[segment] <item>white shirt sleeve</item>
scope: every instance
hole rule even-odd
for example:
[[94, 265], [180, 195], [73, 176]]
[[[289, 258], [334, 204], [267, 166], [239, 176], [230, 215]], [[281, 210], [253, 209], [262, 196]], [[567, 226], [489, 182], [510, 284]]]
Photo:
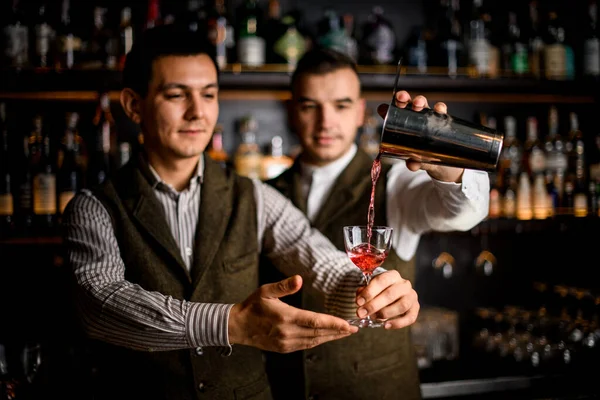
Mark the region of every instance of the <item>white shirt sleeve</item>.
[[394, 228], [393, 241], [394, 248], [399, 257], [405, 260], [412, 259], [417, 249], [421, 235], [430, 231], [465, 231], [471, 229], [487, 217], [489, 208], [489, 178], [487, 172], [465, 169], [461, 183], [443, 182], [432, 179], [425, 171], [421, 170], [414, 172], [408, 170], [404, 161], [399, 161], [393, 165], [389, 172], [386, 189], [387, 211], [388, 224]]

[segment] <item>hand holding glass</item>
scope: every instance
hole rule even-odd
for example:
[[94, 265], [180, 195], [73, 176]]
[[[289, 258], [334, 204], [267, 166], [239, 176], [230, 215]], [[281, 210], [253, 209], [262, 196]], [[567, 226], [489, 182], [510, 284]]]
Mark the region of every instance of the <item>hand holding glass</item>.
[[[365, 286], [369, 284], [372, 275], [375, 269], [381, 265], [385, 260], [391, 247], [391, 240], [393, 228], [382, 226], [375, 226], [370, 229], [366, 226], [347, 226], [343, 228], [345, 248], [350, 259], [362, 272], [365, 282]], [[374, 328], [383, 326], [383, 322], [371, 319], [369, 315], [365, 317], [349, 320], [350, 324], [361, 328], [366, 327]]]

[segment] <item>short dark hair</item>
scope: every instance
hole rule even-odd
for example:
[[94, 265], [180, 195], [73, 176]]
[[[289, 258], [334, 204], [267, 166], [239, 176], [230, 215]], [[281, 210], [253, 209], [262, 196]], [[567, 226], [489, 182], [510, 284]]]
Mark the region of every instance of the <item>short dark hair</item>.
[[126, 58], [123, 74], [123, 86], [131, 89], [144, 97], [148, 91], [148, 85], [152, 77], [152, 65], [156, 59], [166, 56], [188, 56], [205, 54], [210, 57], [217, 70], [217, 77], [219, 72], [216, 60], [215, 46], [210, 41], [206, 31], [200, 30], [195, 32], [190, 30], [185, 26], [174, 24], [167, 24], [148, 29], [142, 33], [141, 37], [137, 38]]
[[301, 57], [291, 77], [290, 86], [291, 91], [294, 92], [296, 82], [304, 75], [322, 75], [342, 69], [350, 69], [355, 72], [358, 77], [358, 72], [356, 62], [349, 56], [339, 51], [328, 48], [321, 47], [317, 47], [310, 50]]

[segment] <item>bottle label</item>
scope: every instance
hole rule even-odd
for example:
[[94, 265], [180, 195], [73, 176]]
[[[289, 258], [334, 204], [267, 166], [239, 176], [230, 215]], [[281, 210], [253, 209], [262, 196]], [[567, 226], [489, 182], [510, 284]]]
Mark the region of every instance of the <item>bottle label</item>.
[[33, 183], [33, 208], [34, 214], [40, 215], [55, 214], [57, 210], [56, 191], [56, 179], [54, 174], [48, 173], [43, 173], [35, 176]]
[[2, 216], [6, 216], [13, 215], [14, 210], [13, 209], [13, 199], [12, 194], [8, 193], [6, 194], [0, 194], [0, 215]]
[[476, 71], [478, 75], [487, 75], [489, 71], [490, 63], [490, 47], [488, 42], [484, 39], [475, 39], [470, 41], [469, 46], [469, 55], [471, 64], [474, 66]]
[[52, 34], [52, 30], [48, 24], [44, 23], [36, 26], [36, 54], [39, 56], [45, 56], [48, 54], [50, 47], [50, 42]]
[[553, 45], [547, 45], [545, 48], [545, 71], [547, 79], [565, 79], [567, 73], [566, 56], [565, 46], [558, 44]]
[[578, 193], [574, 195], [574, 213], [576, 217], [583, 217], [587, 216], [588, 206], [587, 197], [585, 193]]
[[275, 52], [286, 60], [290, 64], [295, 64], [305, 51], [305, 41], [302, 35], [294, 28], [288, 28], [285, 34], [275, 43], [274, 48]]
[[542, 149], [538, 148], [533, 148], [529, 158], [529, 163], [532, 174], [540, 173], [544, 171], [546, 167], [546, 158], [544, 153]]
[[515, 48], [515, 52], [512, 57], [512, 66], [511, 64], [512, 69], [515, 74], [520, 75], [527, 73], [529, 69], [528, 61], [528, 57], [529, 57], [527, 48], [523, 45], [519, 43]]
[[371, 34], [367, 40], [368, 45], [375, 50], [371, 54], [372, 62], [375, 64], [390, 64], [393, 60], [393, 52], [395, 45], [395, 35], [391, 28], [385, 25], [379, 25], [379, 27]]
[[238, 174], [246, 177], [260, 179], [261, 163], [262, 158], [260, 154], [249, 154], [247, 155], [241, 155], [236, 157], [235, 162], [235, 169]]
[[19, 208], [24, 211], [29, 211], [33, 208], [32, 201], [32, 187], [28, 180], [27, 182], [23, 183], [19, 186]]
[[27, 26], [20, 24], [16, 24], [14, 25], [9, 25], [4, 28], [4, 36], [6, 41], [4, 50], [5, 54], [12, 64], [12, 66], [22, 66], [28, 63], [29, 44], [28, 37], [28, 30]]
[[238, 46], [239, 55], [238, 53], [240, 63], [248, 66], [257, 67], [262, 66], [265, 62], [265, 42], [263, 38], [255, 36], [240, 38]]
[[596, 38], [585, 40], [584, 47], [584, 60], [583, 64], [584, 74], [587, 75], [596, 76], [600, 75], [600, 40]]
[[75, 193], [74, 191], [64, 191], [66, 192], [61, 192], [59, 195], [59, 209], [61, 214], [65, 212], [64, 211], [67, 205], [73, 197], [74, 197]]

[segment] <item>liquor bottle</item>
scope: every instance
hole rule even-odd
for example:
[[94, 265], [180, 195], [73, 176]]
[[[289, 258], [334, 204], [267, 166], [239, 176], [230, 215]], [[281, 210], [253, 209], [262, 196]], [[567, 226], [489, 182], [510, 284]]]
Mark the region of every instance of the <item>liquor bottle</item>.
[[461, 24], [458, 19], [459, 7], [459, 1], [453, 0], [448, 4], [448, 0], [442, 0], [443, 6], [445, 14], [441, 21], [441, 25], [438, 30], [439, 54], [437, 66], [442, 67], [446, 70], [446, 74], [454, 79], [458, 73], [458, 68], [463, 66], [463, 52]]
[[551, 9], [548, 14], [548, 20], [545, 38], [544, 57], [545, 64], [544, 67], [546, 79], [555, 80], [563, 80], [567, 78], [567, 51], [564, 43], [565, 41], [565, 33], [564, 28], [561, 23], [555, 10]]
[[359, 50], [358, 40], [356, 36], [355, 29], [355, 21], [354, 16], [350, 13], [345, 13], [342, 15], [343, 27], [345, 34], [345, 53], [352, 59], [356, 62], [358, 62]]
[[370, 108], [366, 113], [365, 119], [359, 139], [359, 147], [363, 150], [374, 160], [379, 153], [380, 142], [379, 138], [378, 129], [378, 120], [375, 116], [375, 114]]
[[61, 23], [58, 29], [55, 46], [56, 46], [55, 56], [56, 54], [55, 65], [55, 69], [72, 69], [76, 63], [80, 62], [80, 54], [82, 45], [80, 37], [76, 34], [71, 22], [70, 7], [70, 0], [62, 0], [61, 19]]
[[239, 9], [240, 23], [238, 29], [238, 61], [243, 65], [253, 67], [261, 67], [266, 61], [266, 47], [265, 40], [261, 32], [263, 20], [262, 19], [262, 11], [258, 4], [258, 0], [245, 0], [243, 8]]
[[92, 69], [108, 68], [109, 64], [114, 69], [115, 60], [113, 59], [109, 60], [108, 48], [112, 33], [106, 28], [106, 8], [97, 6], [93, 9], [93, 18], [92, 31], [88, 41], [83, 42], [83, 52], [82, 56], [83, 60], [81, 64], [81, 68]]
[[35, 68], [46, 69], [52, 67], [52, 56], [51, 51], [55, 33], [49, 22], [46, 12], [46, 4], [39, 5], [37, 19], [35, 26], [34, 45], [35, 52], [32, 64]]
[[317, 24], [317, 42], [320, 46], [341, 52], [345, 52], [346, 48], [346, 33], [343, 26], [342, 26], [340, 17], [337, 11], [331, 7], [325, 8], [322, 17]]
[[39, 156], [35, 165], [33, 176], [33, 207], [35, 228], [38, 233], [43, 235], [53, 233], [55, 228], [56, 221], [57, 207], [56, 173], [51, 151], [51, 143], [49, 135], [42, 133], [42, 119], [40, 116], [36, 121], [35, 133], [38, 143], [42, 139], [41, 147], [38, 148]]
[[267, 14], [267, 18], [265, 22], [265, 32], [270, 33], [265, 37], [266, 47], [266, 62], [270, 64], [287, 64], [287, 61], [284, 56], [275, 51], [275, 44], [280, 37], [285, 33], [286, 29], [282, 22], [281, 15], [281, 9], [279, 0], [269, 0], [268, 3]]
[[210, 145], [207, 150], [207, 153], [209, 157], [218, 163], [224, 168], [228, 166], [230, 162], [230, 158], [224, 148], [223, 143], [223, 125], [219, 123], [215, 126]]
[[568, 162], [564, 140], [559, 133], [559, 118], [556, 106], [551, 106], [549, 110], [548, 121], [548, 127], [549, 131], [544, 140], [544, 147], [546, 155], [546, 168], [551, 175], [555, 177], [554, 182], [560, 198], [562, 194], [563, 189], [562, 185], [566, 171], [568, 166]]
[[217, 64], [220, 69], [224, 69], [229, 63], [235, 61], [235, 54], [233, 54], [235, 47], [235, 38], [234, 29], [231, 23], [231, 19], [227, 14], [224, 0], [215, 0], [214, 6], [208, 14], [207, 18], [208, 30], [208, 36], [215, 47]]
[[394, 63], [395, 59], [396, 41], [396, 36], [392, 25], [384, 16], [384, 9], [380, 6], [374, 6], [372, 11], [362, 29], [363, 60], [368, 64], [382, 65]]
[[187, 0], [187, 8], [184, 14], [181, 19], [183, 20], [189, 30], [193, 32], [200, 32], [206, 28], [208, 19], [208, 14], [204, 0]]
[[522, 161], [523, 147], [520, 141], [517, 137], [516, 126], [516, 117], [508, 115], [504, 119], [504, 129], [505, 133], [503, 146], [499, 158], [499, 172], [502, 174], [504, 183], [508, 181], [505, 177], [508, 175], [518, 177], [522, 170]]
[[596, 0], [590, 0], [588, 6], [588, 17], [589, 19], [585, 36], [583, 48], [583, 76], [590, 77], [597, 79], [600, 75], [600, 40], [597, 19], [598, 17], [597, 4]]
[[539, 16], [538, 5], [538, 0], [533, 0], [529, 2], [529, 28], [528, 35], [529, 39], [528, 43], [529, 51], [529, 67], [532, 74], [535, 78], [539, 79], [545, 76], [544, 65], [545, 67], [544, 54], [544, 40], [542, 34]]
[[94, 186], [102, 183], [109, 175], [114, 168], [115, 160], [114, 153], [117, 147], [117, 140], [116, 125], [110, 109], [110, 100], [107, 91], [100, 94], [99, 102], [92, 123], [94, 127], [95, 137], [95, 148], [91, 157], [90, 161], [87, 186]]
[[418, 73], [423, 74], [427, 73], [428, 69], [428, 61], [429, 57], [428, 52], [428, 44], [426, 39], [428, 30], [423, 26], [413, 27], [408, 39], [405, 47], [406, 53], [405, 55], [406, 65], [413, 67], [416, 67]]
[[79, 117], [78, 113], [73, 112], [66, 115], [66, 128], [62, 143], [60, 160], [57, 176], [58, 206], [59, 213], [62, 215], [66, 206], [69, 202], [82, 187], [83, 183], [83, 174], [78, 155], [78, 144], [76, 140], [77, 134], [77, 126]]
[[570, 112], [569, 115], [570, 127], [569, 132], [565, 141], [565, 148], [567, 155], [567, 167], [568, 175], [572, 176], [585, 175], [585, 150], [583, 134], [579, 127], [579, 120], [576, 112]]
[[531, 116], [527, 118], [526, 129], [526, 139], [524, 143], [523, 160], [523, 166], [532, 179], [535, 179], [536, 175], [544, 173], [546, 166], [546, 154], [539, 138], [537, 117]]
[[23, 13], [22, 5], [19, 0], [12, 0], [12, 6], [10, 9], [6, 23], [2, 31], [2, 37], [0, 41], [1, 48], [3, 52], [2, 65], [15, 68], [22, 68], [27, 66], [29, 62], [29, 30], [27, 22]]
[[528, 220], [532, 219], [533, 215], [532, 204], [531, 183], [529, 177], [524, 171], [519, 174], [519, 182], [517, 191], [516, 204], [516, 213], [517, 219], [522, 220]]
[[146, 29], [150, 29], [162, 23], [161, 19], [161, 15], [160, 0], [149, 0], [148, 3], [145, 22], [144, 27]]
[[469, 25], [469, 39], [468, 44], [469, 64], [475, 76], [482, 77], [488, 76], [490, 72], [491, 56], [491, 44], [486, 33], [486, 22], [484, 19], [483, 0], [473, 0], [472, 7], [472, 13]]
[[7, 237], [13, 233], [14, 225], [14, 208], [12, 192], [12, 184], [10, 166], [11, 157], [9, 151], [9, 143], [7, 116], [5, 103], [0, 103], [0, 237]]
[[511, 11], [508, 15], [508, 24], [507, 33], [502, 48], [502, 67], [506, 75], [522, 76], [529, 72], [528, 61], [529, 54], [527, 45], [522, 38], [521, 31], [517, 19], [517, 14]]
[[134, 32], [131, 20], [132, 16], [130, 7], [124, 7], [121, 12], [120, 31], [119, 41], [118, 58], [118, 62], [119, 68], [120, 70], [124, 69], [126, 57], [132, 47], [134, 38]]
[[281, 136], [277, 135], [271, 139], [270, 152], [266, 155], [262, 157], [261, 168], [261, 179], [266, 180], [274, 178], [278, 176], [283, 172], [292, 166], [293, 162], [292, 158], [284, 154], [283, 149], [283, 140]]
[[533, 214], [533, 218], [538, 220], [542, 219], [546, 219], [549, 215], [548, 206], [548, 195], [546, 185], [545, 178], [543, 174], [536, 174], [533, 178], [532, 202]]
[[248, 116], [243, 118], [240, 124], [240, 130], [241, 142], [237, 148], [234, 157], [234, 168], [239, 175], [253, 178], [260, 179], [261, 173], [261, 168], [262, 154], [257, 142], [257, 133], [258, 125], [256, 120], [252, 116]]
[[288, 14], [282, 18], [282, 24], [284, 31], [282, 35], [277, 40], [274, 45], [274, 53], [280, 56], [283, 61], [283, 63], [287, 65], [287, 69], [290, 73], [294, 71], [298, 61], [305, 53], [307, 46], [306, 41], [296, 25], [296, 22], [293, 16]]

